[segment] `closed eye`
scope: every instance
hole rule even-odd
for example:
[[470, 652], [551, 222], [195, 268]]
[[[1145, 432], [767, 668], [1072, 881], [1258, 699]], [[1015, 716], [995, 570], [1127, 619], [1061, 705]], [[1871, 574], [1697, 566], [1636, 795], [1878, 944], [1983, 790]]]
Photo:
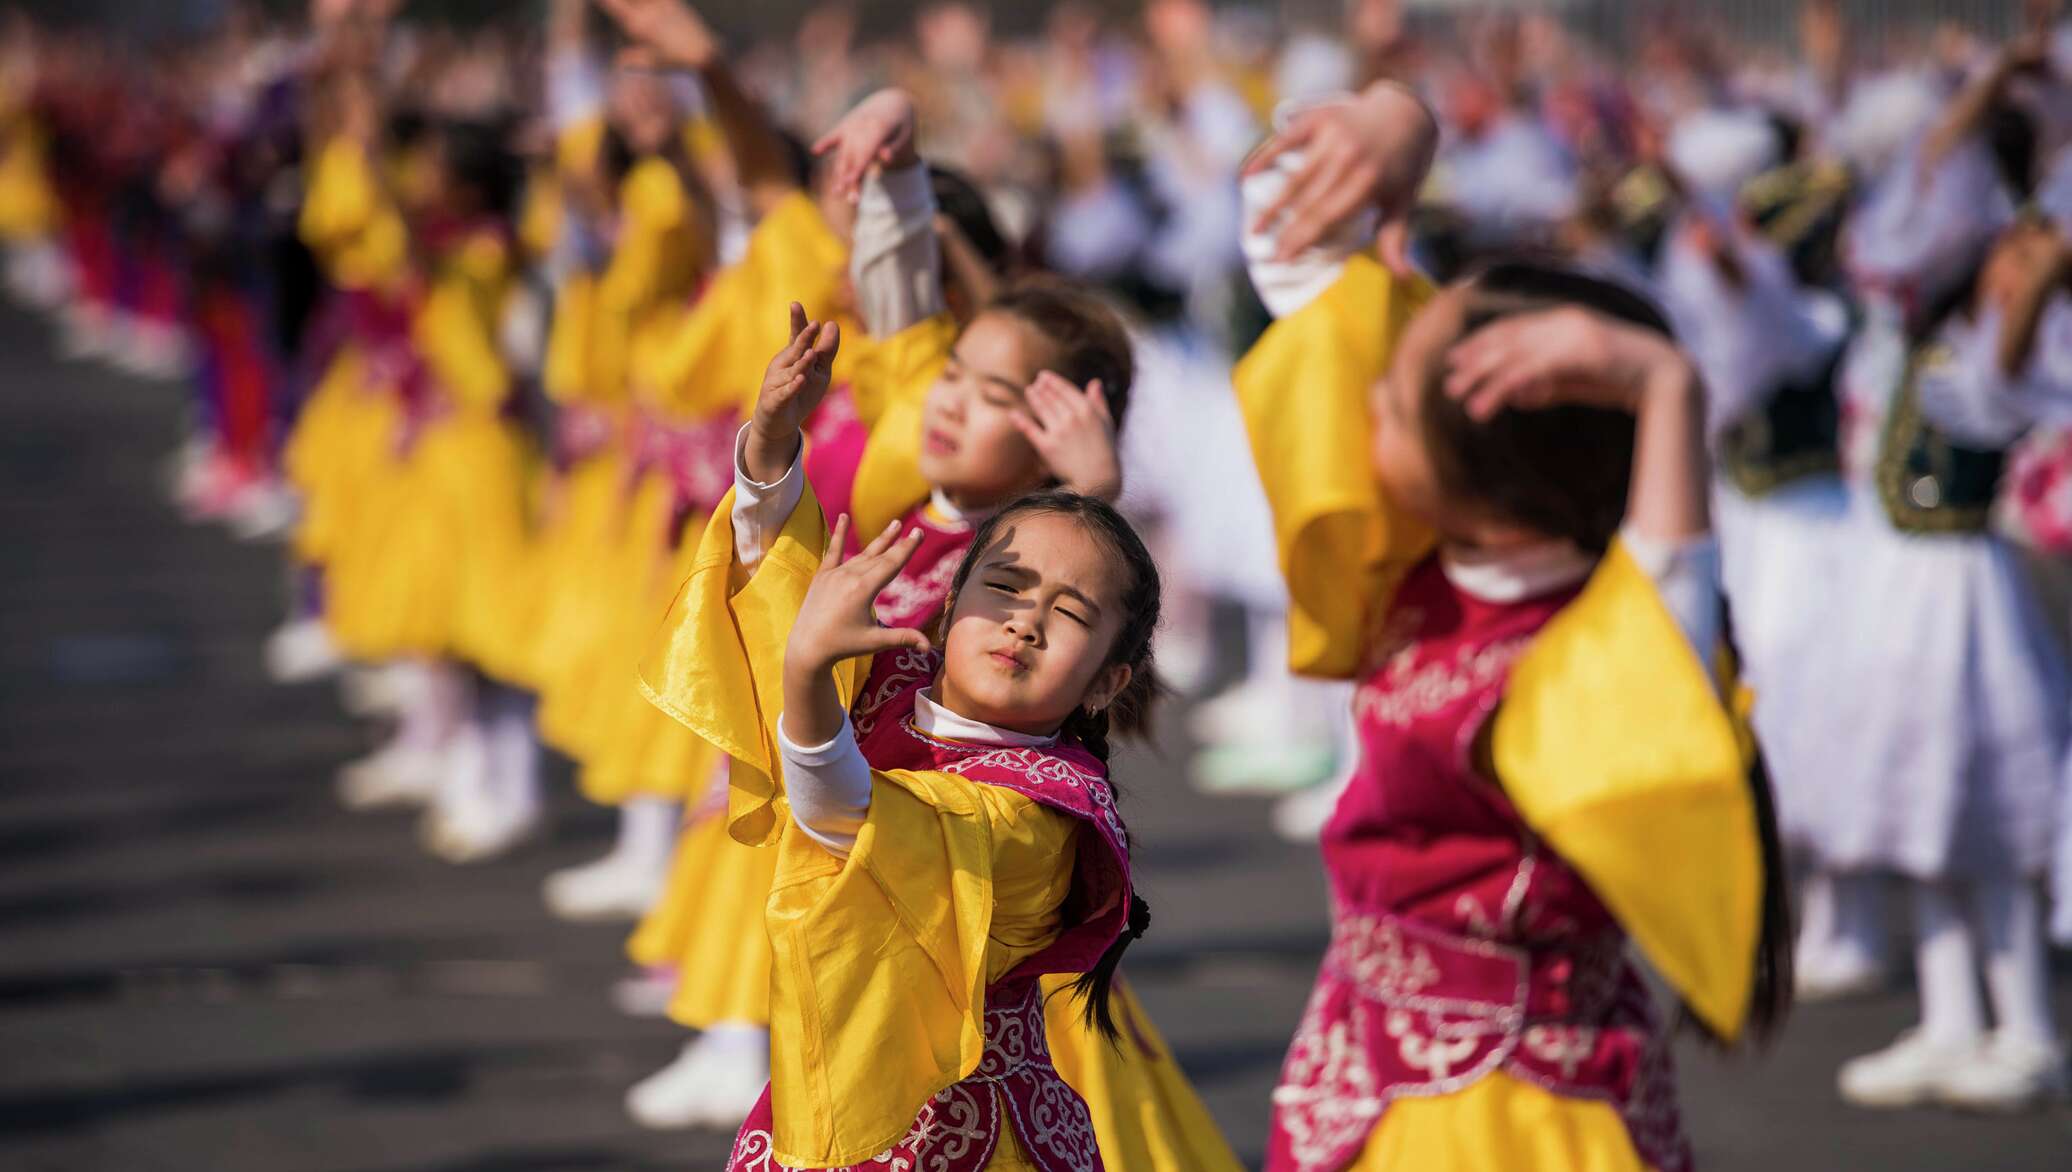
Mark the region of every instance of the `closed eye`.
[[983, 584], [988, 588], [1008, 596], [1017, 596], [1019, 592], [1017, 588], [1009, 584], [998, 581], [988, 581]]
[[1057, 613], [1083, 627], [1090, 627], [1089, 621], [1079, 614], [1069, 609], [1058, 607]]

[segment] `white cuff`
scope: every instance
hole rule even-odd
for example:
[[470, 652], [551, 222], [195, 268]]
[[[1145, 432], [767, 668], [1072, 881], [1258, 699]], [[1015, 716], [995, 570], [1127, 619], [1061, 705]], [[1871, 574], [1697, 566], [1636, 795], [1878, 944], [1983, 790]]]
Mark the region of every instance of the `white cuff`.
[[1337, 280], [1351, 257], [1374, 238], [1378, 218], [1371, 208], [1334, 227], [1323, 239], [1290, 261], [1273, 259], [1285, 216], [1260, 232], [1253, 229], [1259, 215], [1280, 195], [1304, 162], [1303, 151], [1290, 151], [1279, 156], [1269, 168], [1242, 180], [1240, 193], [1245, 227], [1242, 238], [1242, 250], [1249, 276], [1265, 307], [1276, 318], [1289, 316], [1319, 296]]
[[737, 561], [743, 569], [752, 572], [802, 499], [805, 483], [803, 468], [804, 442], [801, 436], [799, 453], [782, 477], [772, 484], [758, 483], [749, 477], [745, 468], [745, 446], [749, 426], [744, 424], [738, 433], [734, 450], [734, 500], [731, 516]]
[[1676, 624], [1708, 669], [1713, 664], [1720, 637], [1721, 618], [1720, 559], [1717, 541], [1711, 533], [1673, 541], [1643, 536], [1629, 527], [1620, 533], [1620, 540], [1640, 568], [1648, 575]]
[[852, 234], [851, 271], [860, 316], [872, 337], [887, 338], [943, 310], [940, 246], [934, 232], [935, 202], [926, 165], [918, 164], [895, 171], [872, 173], [863, 182]]
[[868, 815], [872, 785], [871, 772], [846, 718], [835, 736], [823, 744], [801, 748], [786, 735], [781, 716], [777, 723], [777, 743], [784, 766], [786, 792], [794, 822], [801, 831], [835, 855], [845, 857], [853, 851], [857, 834]]

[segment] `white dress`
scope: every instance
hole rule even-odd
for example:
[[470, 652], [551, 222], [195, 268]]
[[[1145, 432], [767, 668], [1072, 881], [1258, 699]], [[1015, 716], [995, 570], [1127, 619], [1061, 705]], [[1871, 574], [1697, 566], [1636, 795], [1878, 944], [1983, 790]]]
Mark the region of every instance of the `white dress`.
[[[2014, 548], [1990, 532], [1914, 534], [1895, 528], [1877, 491], [1874, 474], [1885, 424], [1905, 382], [1908, 347], [1895, 290], [1924, 301], [1962, 281], [2010, 210], [1982, 149], [1965, 148], [1924, 181], [1915, 181], [1911, 151], [1853, 226], [1851, 266], [1866, 289], [1866, 320], [1845, 356], [1842, 377], [1845, 505], [1830, 541], [1835, 555], [1821, 577], [1803, 584], [1824, 622], [1802, 651], [1798, 702], [1817, 697], [1819, 720], [1796, 720], [1785, 744], [1808, 784], [1780, 786], [1780, 811], [1786, 832], [1828, 870], [1891, 869], [1919, 878], [2039, 875], [2060, 850], [2062, 756], [2072, 700], [2067, 671]], [[1941, 327], [1939, 357], [1922, 371], [1919, 404], [1923, 418], [1968, 447], [2001, 447], [2019, 435], [2022, 420], [1996, 407], [2007, 392], [1977, 335], [1993, 324], [1958, 318]]]
[[[1713, 492], [1714, 526], [1720, 542], [1722, 576], [1743, 676], [1755, 695], [1754, 720], [1780, 802], [1787, 810], [1803, 803], [1799, 790], [1823, 785], [1823, 734], [1835, 720], [1809, 666], [1844, 599], [1817, 585], [1836, 581], [1846, 546], [1836, 538], [1847, 511], [1847, 495], [1838, 476], [1824, 473], [1798, 478], [1760, 497], [1750, 497], [1722, 478]], [[1733, 238], [1744, 279], [1738, 287], [1727, 282], [1681, 231], [1665, 247], [1655, 287], [1683, 345], [1691, 353], [1708, 389], [1708, 434], [1716, 440], [1727, 426], [1762, 407], [1781, 388], [1817, 375], [1843, 344], [1843, 324], [1800, 288], [1783, 257], [1764, 241], [1737, 232]]]
[[[1891, 868], [1921, 878], [2038, 874], [2049, 862], [2060, 816], [2061, 762], [2072, 697], [2064, 664], [2014, 548], [1993, 533], [1913, 534], [1893, 527], [1873, 482], [1875, 451], [1882, 425], [1904, 379], [1905, 345], [1894, 312], [1876, 311], [1853, 344], [1844, 369], [1847, 506], [1835, 544], [1843, 556], [1833, 569], [1828, 629], [1808, 650], [1807, 689], [1824, 698], [1823, 727], [1801, 729], [1816, 784], [1781, 789], [1779, 802], [1787, 830], [1831, 869]], [[1923, 415], [1953, 432], [1959, 422], [1924, 393]]]

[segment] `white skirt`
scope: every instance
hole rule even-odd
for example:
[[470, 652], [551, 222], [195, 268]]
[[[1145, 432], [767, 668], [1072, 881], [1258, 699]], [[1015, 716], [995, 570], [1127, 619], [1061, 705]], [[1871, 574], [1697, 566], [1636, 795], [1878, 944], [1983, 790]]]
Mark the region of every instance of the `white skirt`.
[[1993, 535], [1917, 536], [1894, 531], [1872, 493], [1851, 486], [1841, 523], [1826, 535], [1834, 548], [1804, 588], [1821, 623], [1806, 633], [1778, 694], [1758, 699], [1757, 730], [1778, 743], [1789, 779], [1777, 788], [1785, 834], [1818, 865], [1831, 870], [1892, 869], [1918, 878], [2034, 876], [2050, 865], [2064, 804], [2063, 751], [2072, 702], [2066, 667], [2028, 583], [2018, 551]]

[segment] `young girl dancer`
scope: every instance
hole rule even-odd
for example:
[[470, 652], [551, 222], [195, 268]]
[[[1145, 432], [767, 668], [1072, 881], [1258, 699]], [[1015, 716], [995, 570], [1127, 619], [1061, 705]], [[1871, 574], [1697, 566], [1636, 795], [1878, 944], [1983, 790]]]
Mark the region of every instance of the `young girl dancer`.
[[794, 318], [799, 337], [772, 365], [758, 414], [744, 445], [744, 463], [799, 503], [775, 530], [732, 502], [733, 541], [711, 541], [673, 619], [665, 686], [693, 727], [733, 754], [731, 825], [737, 837], [775, 845], [780, 858], [767, 918], [774, 955], [772, 1086], [737, 1138], [733, 1168], [842, 1168], [890, 1158], [967, 1169], [1099, 1167], [1096, 1141], [1084, 1107], [1049, 1062], [1036, 979], [1047, 972], [1082, 972], [1087, 1014], [1108, 1024], [1107, 991], [1123, 948], [1147, 920], [1130, 889], [1126, 837], [1104, 774], [1109, 732], [1139, 728], [1155, 689], [1149, 651], [1160, 595], [1155, 567], [1129, 527], [1104, 503], [1071, 493], [1049, 493], [1007, 506], [978, 527], [952, 574], [939, 654], [919, 629], [880, 626], [873, 609], [930, 536], [894, 521], [852, 556], [846, 514], [830, 530], [796, 466], [798, 424], [825, 392], [837, 331]]
[[1562, 270], [1502, 264], [1438, 292], [1350, 252], [1351, 237], [1326, 235], [1373, 198], [1398, 212], [1420, 177], [1435, 135], [1430, 116], [1408, 92], [1384, 85], [1297, 118], [1253, 165], [1258, 228], [1281, 236], [1248, 252], [1283, 314], [1239, 367], [1236, 381], [1274, 513], [1293, 601], [1291, 647], [1298, 668], [1354, 676], [1363, 761], [1322, 838], [1334, 903], [1334, 937], [1277, 1089], [1268, 1168], [1687, 1168], [1691, 1157], [1679, 1125], [1666, 1036], [1624, 943], [1630, 938], [1709, 1031], [1729, 1040], [1782, 997], [1781, 906], [1765, 800], [1710, 671], [1720, 636], [1699, 381], [1656, 312], [1624, 289]]
[[[939, 242], [933, 187], [956, 188], [945, 175], [930, 176], [913, 153], [912, 105], [903, 94], [890, 90], [861, 105], [819, 144], [829, 161], [825, 184], [839, 199], [854, 193], [852, 275], [855, 303], [874, 336], [850, 383], [856, 409], [871, 425], [824, 436], [802, 461], [798, 424], [758, 415], [747, 431], [737, 472], [736, 503], [758, 531], [776, 532], [807, 481], [821, 497], [855, 502], [856, 511], [894, 516], [927, 535], [921, 552], [888, 588], [879, 603], [888, 623], [919, 628], [933, 625], [948, 600], [949, 573], [972, 541], [976, 524], [1001, 501], [1052, 482], [1112, 495], [1120, 486], [1112, 423], [1124, 413], [1133, 367], [1127, 335], [1110, 311], [1086, 294], [1057, 283], [1023, 284], [987, 300], [962, 248], [991, 233], [984, 220], [952, 212], [957, 228]], [[1091, 1096], [1094, 1126], [1110, 1156], [1144, 1170], [1236, 1168], [1236, 1160], [1141, 1009], [1122, 988], [1116, 1011], [1131, 1027], [1117, 1044], [1092, 1036], [1059, 999], [1046, 1000], [1051, 1041], [1068, 1082]], [[707, 935], [704, 949], [684, 958], [702, 974], [684, 976], [671, 1015], [705, 1028], [695, 991], [722, 982], [730, 969], [768, 979], [768, 955], [753, 936], [729, 950]], [[711, 902], [750, 888], [726, 877], [746, 868], [742, 848], [698, 827], [678, 858], [700, 845], [708, 854], [703, 920], [724, 916]], [[687, 1052], [684, 1081], [704, 1079], [713, 1118], [728, 1074], [700, 1061], [696, 1048]], [[786, 459], [758, 459], [756, 435], [776, 435]], [[653, 1105], [645, 1088], [635, 1088], [636, 1114]], [[957, 280], [942, 279], [943, 245]]]

